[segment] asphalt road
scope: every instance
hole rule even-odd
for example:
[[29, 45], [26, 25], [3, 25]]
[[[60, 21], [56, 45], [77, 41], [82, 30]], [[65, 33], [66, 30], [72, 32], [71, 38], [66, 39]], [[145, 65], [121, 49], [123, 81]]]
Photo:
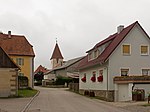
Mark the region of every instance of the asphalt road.
[[72, 92], [66, 91], [66, 89], [58, 88], [48, 88], [36, 87], [40, 92], [39, 96], [37, 96], [33, 102], [31, 104], [29, 108], [28, 112], [129, 112], [126, 110], [124, 110], [120, 108], [114, 107], [116, 106], [111, 106], [104, 103], [103, 101], [95, 99], [91, 99], [84, 96], [80, 95], [77, 94]]

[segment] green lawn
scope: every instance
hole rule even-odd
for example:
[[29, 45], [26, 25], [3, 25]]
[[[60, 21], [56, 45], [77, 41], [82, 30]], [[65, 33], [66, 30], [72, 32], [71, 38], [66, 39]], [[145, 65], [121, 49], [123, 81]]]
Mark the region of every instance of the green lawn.
[[150, 103], [146, 103], [148, 104], [141, 105], [145, 107], [150, 106]]
[[18, 90], [18, 96], [21, 97], [32, 97], [39, 91], [32, 89], [21, 89], [23, 90]]

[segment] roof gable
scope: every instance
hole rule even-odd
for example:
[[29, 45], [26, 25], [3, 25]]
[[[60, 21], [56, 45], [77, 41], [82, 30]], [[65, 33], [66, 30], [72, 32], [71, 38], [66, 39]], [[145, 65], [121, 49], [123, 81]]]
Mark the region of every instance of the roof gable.
[[39, 73], [37, 72], [41, 72], [45, 73], [49, 71], [49, 70], [44, 67], [41, 65], [35, 70], [34, 74]]
[[19, 68], [20, 69], [10, 58], [2, 48], [0, 46], [0, 68]]
[[136, 22], [135, 22], [132, 24], [123, 29], [119, 34], [117, 33], [114, 34], [114, 38], [111, 37], [113, 36], [110, 36], [106, 39], [98, 43], [96, 46], [98, 45], [102, 45], [101, 42], [102, 44], [105, 40], [109, 40], [109, 38], [112, 38], [112, 40], [110, 44], [105, 48], [104, 52], [103, 52], [98, 56], [99, 57], [93, 60], [89, 61], [88, 60], [88, 55], [83, 59], [79, 65], [79, 69], [83, 69], [89, 67], [99, 64], [101, 64], [105, 62], [106, 62], [109, 57], [117, 47], [122, 41], [126, 36], [134, 27], [135, 25], [139, 25], [140, 27], [147, 36], [149, 38], [148, 34], [147, 34], [138, 22], [137, 20]]
[[12, 35], [10, 36], [7, 34], [2, 34], [1, 32], [0, 37], [0, 42], [1, 40], [0, 44], [2, 48], [6, 51], [8, 55], [14, 55], [29, 56], [35, 56], [33, 49], [33, 47], [28, 41], [25, 37], [25, 36], [16, 35]]
[[63, 59], [63, 57], [59, 48], [58, 44], [56, 43], [53, 53], [51, 59]]

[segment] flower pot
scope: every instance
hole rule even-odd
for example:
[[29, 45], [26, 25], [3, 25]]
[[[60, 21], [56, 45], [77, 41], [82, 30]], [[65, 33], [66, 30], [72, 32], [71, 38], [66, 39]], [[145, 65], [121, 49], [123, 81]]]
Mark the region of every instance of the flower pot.
[[91, 77], [91, 81], [94, 82], [96, 81], [96, 77], [92, 76], [94, 77]]
[[97, 77], [98, 82], [102, 82], [103, 80], [103, 76], [98, 76], [100, 77]]
[[84, 82], [86, 82], [86, 77], [83, 77], [81, 80]]

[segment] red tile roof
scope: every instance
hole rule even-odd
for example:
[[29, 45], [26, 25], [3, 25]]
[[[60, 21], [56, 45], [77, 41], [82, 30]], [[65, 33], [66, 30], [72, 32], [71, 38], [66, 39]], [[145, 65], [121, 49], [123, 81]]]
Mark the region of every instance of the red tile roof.
[[6, 51], [8, 55], [14, 55], [29, 56], [35, 56], [33, 49], [33, 47], [28, 41], [25, 37], [26, 36], [16, 35], [11, 35], [10, 38], [8, 34], [6, 34], [0, 33], [0, 44], [2, 48]]
[[63, 57], [60, 51], [58, 44], [56, 43], [53, 53], [51, 59], [63, 59]]
[[35, 70], [34, 74], [39, 73], [37, 72], [41, 72], [45, 73], [49, 71], [49, 70], [41, 65]]
[[108, 42], [108, 41], [112, 41], [110, 43], [105, 49], [96, 59], [89, 61], [88, 60], [88, 55], [82, 60], [78, 67], [79, 69], [83, 69], [89, 67], [99, 64], [101, 64], [107, 61], [107, 60], [112, 53], [121, 42], [132, 29], [136, 24], [138, 24], [146, 35], [149, 37], [147, 34], [138, 22], [137, 20], [136, 22], [123, 29], [118, 35], [118, 33], [114, 33], [116, 34], [110, 36], [104, 40], [95, 45], [94, 48], [90, 49], [92, 50], [87, 51], [87, 53], [96, 48]]

